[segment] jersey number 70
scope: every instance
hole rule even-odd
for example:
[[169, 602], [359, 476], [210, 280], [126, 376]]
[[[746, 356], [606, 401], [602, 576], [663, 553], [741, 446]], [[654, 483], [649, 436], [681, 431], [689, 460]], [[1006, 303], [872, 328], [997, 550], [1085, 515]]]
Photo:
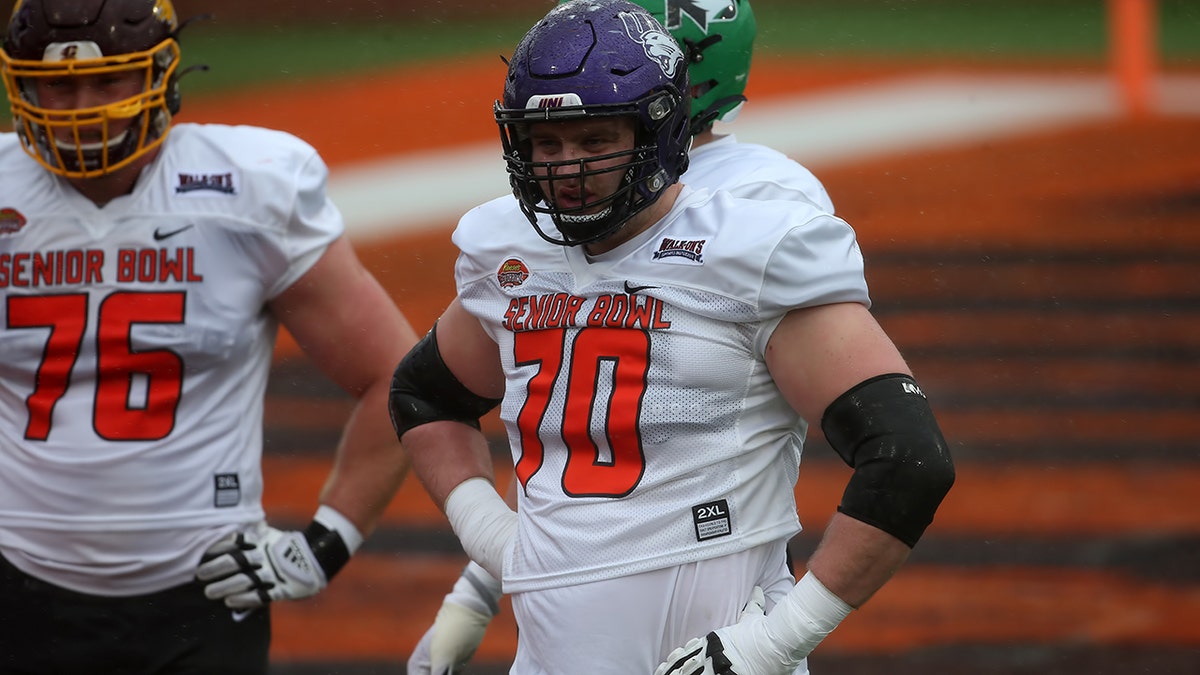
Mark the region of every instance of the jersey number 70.
[[[556, 382], [561, 377], [566, 377], [561, 435], [568, 452], [562, 483], [563, 493], [573, 497], [621, 497], [632, 491], [640, 481], [645, 469], [645, 459], [640, 436], [639, 419], [648, 373], [650, 338], [646, 331], [588, 326], [576, 332], [569, 363], [563, 364], [566, 332], [562, 329], [521, 332], [514, 335], [514, 355], [517, 366], [537, 366], [538, 370], [528, 382], [526, 400], [517, 418], [521, 441], [521, 456], [514, 468], [522, 487], [543, 465], [545, 448], [539, 435]], [[611, 454], [604, 459], [592, 435], [593, 421], [602, 429]], [[599, 401], [601, 392], [607, 392], [607, 400]], [[604, 419], [595, 419], [597, 414], [604, 414]]]

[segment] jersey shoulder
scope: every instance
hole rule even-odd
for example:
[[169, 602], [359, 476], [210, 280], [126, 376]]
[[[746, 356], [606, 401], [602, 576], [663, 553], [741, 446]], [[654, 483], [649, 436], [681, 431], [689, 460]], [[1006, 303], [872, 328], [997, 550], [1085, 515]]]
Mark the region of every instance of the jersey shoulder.
[[738, 142], [734, 136], [727, 136], [692, 150], [688, 171], [683, 176], [683, 182], [693, 186], [727, 190], [738, 196], [751, 199], [782, 199], [806, 202], [822, 210], [834, 213], [834, 206], [824, 186], [812, 172], [795, 160], [772, 148], [757, 144]]
[[[180, 172], [181, 186], [186, 189], [189, 185], [186, 178], [203, 178], [208, 170], [233, 169], [248, 180], [266, 180], [293, 181], [306, 165], [314, 162], [323, 163], [313, 147], [299, 138], [286, 132], [258, 127], [183, 123], [173, 128], [164, 147], [164, 163], [170, 171]], [[192, 187], [204, 189], [204, 185]]]
[[818, 232], [834, 230], [842, 232], [849, 240], [854, 238], [853, 230], [845, 221], [807, 202], [781, 199], [749, 199], [723, 188], [711, 189], [689, 189], [673, 211], [668, 231], [680, 228], [706, 234], [722, 244], [713, 251], [723, 257], [759, 260], [769, 256], [786, 238], [809, 240], [819, 236]]
[[[162, 147], [158, 164], [176, 180], [177, 193], [183, 194], [192, 191], [227, 191], [230, 186], [225, 180], [243, 176], [248, 180], [272, 180], [294, 182], [306, 165], [316, 162], [324, 172], [324, 166], [313, 147], [297, 137], [285, 132], [257, 127], [208, 124], [181, 123], [173, 126]], [[47, 174], [25, 152], [16, 133], [0, 133], [0, 173], [18, 177], [34, 168], [39, 175]]]
[[[455, 272], [460, 285], [496, 273], [497, 265], [516, 258], [525, 264], [535, 263], [541, 270], [564, 264], [562, 247], [547, 242], [540, 237], [527, 218], [515, 196], [509, 194], [486, 202], [472, 209], [462, 216], [451, 238], [460, 253]], [[552, 230], [553, 225], [542, 225]]]
[[21, 144], [17, 133], [0, 133], [0, 199], [5, 203], [0, 203], [0, 208], [13, 208], [19, 205], [25, 208], [38, 204], [52, 210], [57, 199], [50, 173], [37, 164], [35, 160], [27, 155]]
[[721, 295], [747, 300], [765, 316], [800, 307], [839, 302], [858, 302], [869, 304], [862, 257], [853, 228], [840, 218], [807, 203], [790, 200], [758, 200], [741, 198], [722, 190], [690, 190], [647, 244], [651, 250], [639, 257], [642, 273]]
[[167, 138], [146, 203], [156, 210], [218, 216], [228, 223], [259, 230], [279, 230], [300, 227], [338, 234], [343, 230], [340, 215], [329, 201], [326, 190], [328, 170], [321, 157], [311, 145], [289, 133], [257, 127], [208, 124], [178, 124]]
[[23, 155], [25, 154], [20, 145], [19, 139], [17, 134], [13, 132], [0, 132], [0, 170], [9, 170], [12, 165], [12, 159], [18, 155]]

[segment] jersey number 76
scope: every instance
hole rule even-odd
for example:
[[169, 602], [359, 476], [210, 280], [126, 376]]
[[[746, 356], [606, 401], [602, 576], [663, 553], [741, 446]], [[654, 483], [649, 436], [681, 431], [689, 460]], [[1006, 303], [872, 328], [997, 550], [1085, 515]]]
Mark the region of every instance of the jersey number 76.
[[[119, 291], [101, 299], [95, 333], [96, 383], [93, 410], [93, 428], [101, 438], [116, 441], [145, 441], [162, 439], [172, 431], [182, 389], [183, 359], [175, 352], [165, 349], [134, 351], [131, 339], [133, 325], [143, 323], [178, 324], [184, 321], [185, 292], [141, 292]], [[34, 390], [26, 400], [29, 417], [24, 438], [31, 440], [46, 440], [50, 433], [54, 407], [66, 392], [87, 331], [89, 295], [85, 293], [7, 297], [8, 329], [49, 329], [49, 334], [37, 372]], [[145, 377], [145, 398], [136, 404], [130, 400], [134, 389], [135, 375]]]

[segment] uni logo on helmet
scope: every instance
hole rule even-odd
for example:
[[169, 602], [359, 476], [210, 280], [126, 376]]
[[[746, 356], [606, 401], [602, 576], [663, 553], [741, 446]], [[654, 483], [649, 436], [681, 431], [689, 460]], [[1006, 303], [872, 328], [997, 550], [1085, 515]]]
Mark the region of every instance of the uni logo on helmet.
[[574, 93], [557, 94], [535, 95], [530, 97], [526, 104], [525, 108], [537, 109], [579, 106], [583, 104], [579, 95]]
[[646, 55], [658, 63], [664, 74], [669, 78], [673, 77], [684, 60], [684, 54], [675, 39], [661, 29], [648, 14], [627, 12], [622, 11], [618, 14], [630, 38], [642, 45]]

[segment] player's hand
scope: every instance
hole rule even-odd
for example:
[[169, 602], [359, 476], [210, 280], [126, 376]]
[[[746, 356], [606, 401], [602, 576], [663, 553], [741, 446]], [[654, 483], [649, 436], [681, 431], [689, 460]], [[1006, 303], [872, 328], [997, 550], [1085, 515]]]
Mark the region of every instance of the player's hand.
[[444, 602], [438, 612], [434, 623], [421, 638], [409, 659], [406, 672], [412, 675], [446, 675], [462, 672], [481, 642], [492, 617], [450, 602]]
[[758, 644], [770, 646], [770, 640], [765, 630], [765, 598], [761, 588], [756, 585], [736, 624], [715, 630], [702, 637], [694, 638], [681, 647], [674, 650], [656, 669], [654, 675], [786, 675], [792, 671], [786, 669], [781, 662], [776, 669], [769, 659], [751, 660], [759, 651]]
[[330, 575], [314, 555], [313, 544], [307, 536], [308, 532], [284, 531], [269, 527], [260, 533], [233, 533], [219, 540], [206, 551], [197, 570], [196, 578], [205, 584], [204, 593], [209, 599], [222, 601], [230, 609], [244, 610], [262, 607], [271, 601], [300, 599], [314, 595], [326, 587]]
[[498, 602], [501, 595], [500, 584], [476, 563], [469, 563], [452, 590], [444, 600], [433, 625], [421, 638], [407, 663], [407, 672], [411, 675], [447, 675], [460, 672], [474, 654], [482, 640], [488, 625], [499, 610]]

